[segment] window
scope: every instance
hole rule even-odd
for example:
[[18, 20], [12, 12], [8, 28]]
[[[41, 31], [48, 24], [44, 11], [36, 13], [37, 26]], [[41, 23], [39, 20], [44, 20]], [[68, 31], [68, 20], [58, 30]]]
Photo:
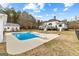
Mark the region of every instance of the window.
[[6, 28], [9, 29], [9, 27]]
[[60, 27], [62, 27], [61, 23], [59, 26]]
[[52, 23], [47, 24], [50, 25], [52, 25]]

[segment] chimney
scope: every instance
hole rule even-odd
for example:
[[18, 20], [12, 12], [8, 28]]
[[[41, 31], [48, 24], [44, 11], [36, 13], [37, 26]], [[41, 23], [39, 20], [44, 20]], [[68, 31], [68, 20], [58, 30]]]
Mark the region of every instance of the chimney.
[[55, 21], [56, 20], [56, 16], [54, 16]]

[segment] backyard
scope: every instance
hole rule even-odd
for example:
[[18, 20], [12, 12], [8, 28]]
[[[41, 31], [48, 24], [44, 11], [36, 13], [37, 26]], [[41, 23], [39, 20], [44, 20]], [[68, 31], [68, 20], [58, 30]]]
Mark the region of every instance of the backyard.
[[[74, 55], [75, 56], [79, 55], [79, 40], [77, 38], [74, 30], [62, 31], [63, 32], [55, 31], [55, 30], [50, 30], [45, 33], [53, 33], [54, 34], [55, 33], [55, 34], [59, 34], [60, 36], [51, 41], [50, 41], [47, 43], [44, 44], [36, 48], [31, 50], [23, 53], [25, 53], [19, 54], [19, 56], [71, 56]], [[9, 55], [9, 54], [7, 54], [7, 52], [6, 52], [6, 46], [5, 46], [5, 43], [2, 43], [0, 44], [0, 55]], [[35, 31], [35, 32], [45, 32], [43, 30], [30, 30], [30, 31]], [[22, 30], [22, 31], [26, 31], [26, 30]], [[27, 31], [28, 31], [28, 30]]]

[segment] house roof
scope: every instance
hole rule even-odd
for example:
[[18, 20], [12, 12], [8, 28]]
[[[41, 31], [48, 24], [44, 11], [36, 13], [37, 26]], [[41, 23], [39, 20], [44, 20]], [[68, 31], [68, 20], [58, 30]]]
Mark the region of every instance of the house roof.
[[11, 23], [6, 23], [5, 27], [6, 26], [21, 26], [19, 24]]
[[51, 19], [48, 21], [60, 21], [56, 19], [55, 19]]
[[45, 22], [52, 22], [56, 21], [61, 22], [59, 20], [51, 19], [52, 20], [44, 21]]

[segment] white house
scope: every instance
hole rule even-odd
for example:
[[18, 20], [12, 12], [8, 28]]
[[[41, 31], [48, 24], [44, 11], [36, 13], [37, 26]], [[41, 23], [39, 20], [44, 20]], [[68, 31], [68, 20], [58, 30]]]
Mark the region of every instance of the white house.
[[20, 29], [20, 25], [19, 24], [11, 23], [6, 23], [4, 27], [4, 31], [19, 31]]
[[61, 31], [67, 29], [68, 29], [67, 23], [66, 25], [64, 22], [59, 22], [57, 25], [57, 29]]
[[7, 19], [7, 15], [5, 14], [0, 14], [0, 43], [4, 42], [3, 41], [3, 37], [4, 25], [7, 23], [5, 23]]
[[46, 29], [44, 28], [51, 29], [56, 29], [61, 30], [59, 29], [63, 30], [61, 29], [67, 29], [68, 28], [66, 23], [62, 21], [57, 20], [55, 16], [54, 15], [54, 19], [52, 19], [46, 22], [43, 22], [45, 23], [40, 26], [39, 25], [39, 29]]
[[6, 31], [19, 31], [20, 29], [20, 25], [18, 24], [11, 23], [7, 23], [7, 15], [5, 14], [0, 14], [0, 43], [4, 42], [3, 37], [3, 32]]
[[66, 24], [63, 22], [52, 21], [50, 22], [46, 22], [40, 26], [39, 25], [39, 29], [43, 29], [47, 27], [47, 29], [61, 29], [59, 28], [63, 29], [67, 29], [68, 28]]

